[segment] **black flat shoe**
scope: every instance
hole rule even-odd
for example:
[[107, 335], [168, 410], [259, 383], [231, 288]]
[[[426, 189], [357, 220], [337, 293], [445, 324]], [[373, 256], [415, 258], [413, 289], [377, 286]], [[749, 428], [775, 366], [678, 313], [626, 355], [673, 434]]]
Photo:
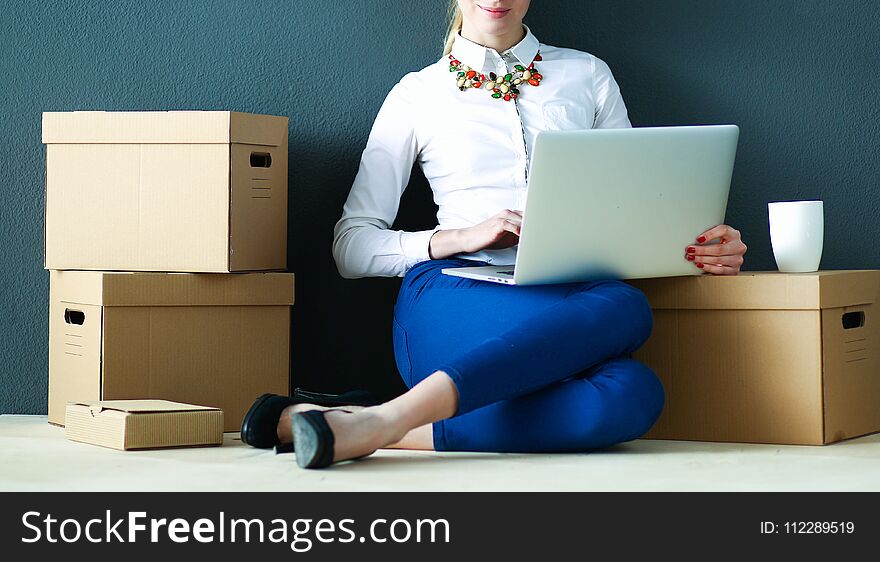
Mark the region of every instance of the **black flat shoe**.
[[329, 410], [312, 410], [295, 414], [292, 418], [292, 427], [294, 440], [297, 444], [296, 461], [300, 468], [324, 468], [333, 464], [335, 437], [325, 418], [326, 412], [337, 411], [351, 412], [347, 410], [337, 409]]
[[353, 390], [338, 394], [332, 394], [309, 391], [301, 388], [295, 388], [293, 397], [284, 396], [273, 394], [264, 394], [256, 399], [243, 418], [241, 433], [242, 442], [256, 448], [276, 448], [276, 453], [284, 453], [293, 452], [293, 443], [280, 443], [277, 434], [277, 427], [281, 414], [286, 407], [303, 403], [308, 403], [326, 407], [346, 405], [371, 406], [381, 403], [380, 398], [371, 392], [363, 390]]

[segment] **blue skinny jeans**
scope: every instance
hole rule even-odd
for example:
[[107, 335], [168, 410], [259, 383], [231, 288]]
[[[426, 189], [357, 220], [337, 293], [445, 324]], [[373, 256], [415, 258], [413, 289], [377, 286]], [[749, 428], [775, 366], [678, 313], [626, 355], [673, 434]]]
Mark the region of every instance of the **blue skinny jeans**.
[[411, 268], [405, 276], [394, 308], [393, 336], [396, 364], [408, 388], [440, 369], [452, 378], [460, 398], [455, 416], [433, 424], [434, 445], [437, 451], [527, 452], [577, 452], [603, 448], [640, 437], [653, 426], [664, 406], [664, 390], [652, 370], [630, 357], [649, 337], [652, 327], [652, 313], [643, 293], [625, 283], [611, 280], [535, 286], [510, 286], [443, 275], [441, 268], [482, 265], [486, 262], [454, 258], [424, 261]]

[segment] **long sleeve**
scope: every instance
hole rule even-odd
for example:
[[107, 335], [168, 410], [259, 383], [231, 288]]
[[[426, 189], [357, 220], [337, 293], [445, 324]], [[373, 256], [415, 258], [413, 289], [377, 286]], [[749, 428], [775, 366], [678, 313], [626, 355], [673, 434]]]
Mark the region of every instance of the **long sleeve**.
[[628, 118], [626, 108], [618, 85], [614, 78], [608, 65], [596, 56], [592, 57], [594, 65], [593, 73], [594, 81], [593, 85], [596, 104], [596, 112], [594, 118], [594, 128], [598, 129], [605, 128], [630, 128], [631, 124]]
[[412, 168], [419, 150], [415, 132], [417, 111], [412, 94], [412, 75], [408, 75], [392, 88], [378, 113], [361, 158], [358, 172], [344, 206], [342, 216], [334, 227], [333, 253], [340, 275], [345, 278], [356, 278], [372, 276], [402, 276], [416, 263], [429, 259], [428, 248], [430, 237], [439, 227], [429, 230], [414, 232], [389, 230], [397, 215], [401, 196], [409, 181]]

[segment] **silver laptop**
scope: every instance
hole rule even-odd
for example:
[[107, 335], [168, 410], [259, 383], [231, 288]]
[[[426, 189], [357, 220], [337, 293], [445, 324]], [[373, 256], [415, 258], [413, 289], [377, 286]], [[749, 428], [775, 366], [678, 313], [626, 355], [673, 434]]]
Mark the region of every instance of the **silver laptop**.
[[515, 285], [526, 285], [576, 282], [602, 278], [627, 279], [701, 274], [701, 270], [685, 259], [685, 249], [702, 232], [724, 221], [739, 132], [736, 125], [693, 126], [541, 132], [536, 139], [515, 265], [443, 268], [444, 274]]

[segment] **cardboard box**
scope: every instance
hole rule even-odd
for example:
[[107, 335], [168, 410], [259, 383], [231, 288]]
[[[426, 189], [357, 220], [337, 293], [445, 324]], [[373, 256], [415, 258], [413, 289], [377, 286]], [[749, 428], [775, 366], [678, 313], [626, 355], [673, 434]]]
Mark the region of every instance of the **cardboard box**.
[[117, 401], [92, 401], [66, 404], [65, 437], [70, 440], [122, 450], [194, 446], [212, 446], [223, 445], [223, 411], [215, 408], [158, 400], [121, 400]]
[[225, 430], [238, 431], [243, 417], [255, 397], [264, 392], [289, 394], [290, 332], [290, 306], [294, 301], [294, 276], [287, 273], [211, 274], [50, 271], [49, 366], [49, 423], [63, 424], [67, 402], [133, 399], [161, 399], [220, 408], [225, 412]]
[[668, 398], [664, 412], [646, 438], [819, 445], [880, 431], [880, 340], [880, 311], [877, 307], [880, 271], [827, 271], [807, 274], [743, 273], [734, 277], [708, 276], [642, 280], [631, 282], [647, 294], [655, 316], [653, 336], [634, 356], [653, 368], [662, 381]]
[[47, 147], [45, 238], [45, 267], [49, 269], [218, 272], [261, 270], [282, 270], [286, 268], [288, 177], [288, 118], [223, 111], [175, 111], [167, 112], [44, 112], [42, 138]]

